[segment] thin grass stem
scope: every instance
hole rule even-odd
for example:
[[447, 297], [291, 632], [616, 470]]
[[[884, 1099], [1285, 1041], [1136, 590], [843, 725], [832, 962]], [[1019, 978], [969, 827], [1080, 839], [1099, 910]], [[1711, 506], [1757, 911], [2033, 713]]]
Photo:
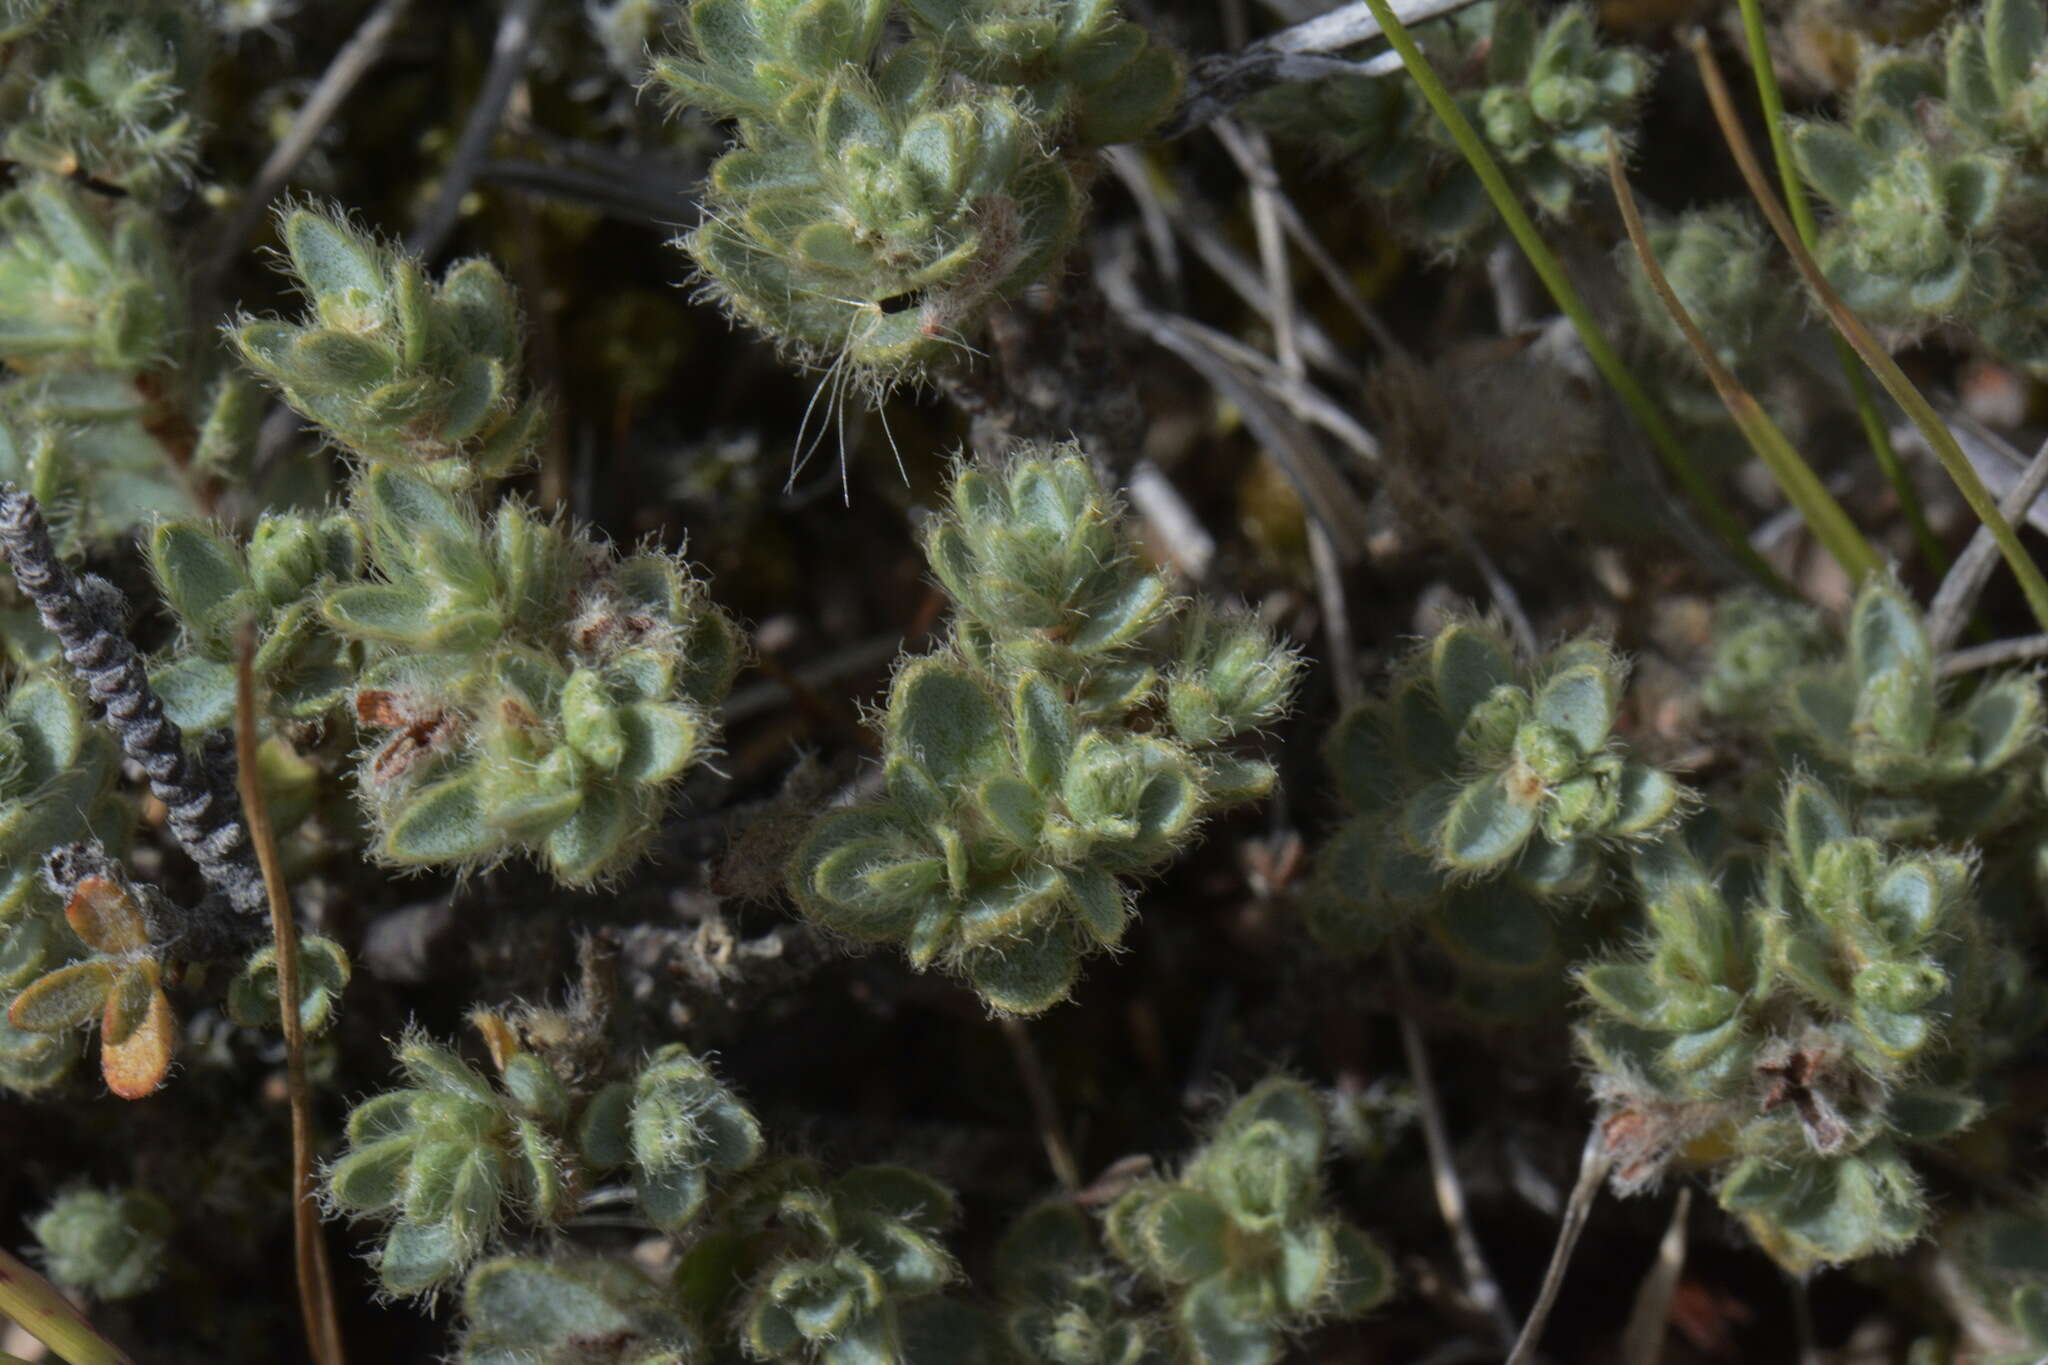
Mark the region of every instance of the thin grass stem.
[[[1920, 499], [1890, 437], [1853, 348], [1837, 334], [1832, 340], [1853, 404], [1876, 459], [1899, 500], [1923, 556], [1937, 572], [1946, 572], [1950, 558], [1932, 528]], [[1793, 163], [1785, 128], [1785, 112], [1766, 38], [1759, 0], [1740, 0], [1744, 30], [1765, 122], [1786, 203], [1803, 245], [1811, 252], [1815, 249], [1818, 234], [1810, 203]]]
[[1666, 468], [1734, 557], [1758, 578], [1783, 590], [1782, 579], [1749, 544], [1739, 519], [1695, 463], [1664, 415], [1609, 341], [1484, 144], [1387, 0], [1364, 0], [1381, 29], [1402, 59], [1418, 88], [1482, 184], [1521, 249], [1561, 311], [1571, 320], [1591, 360], [1627, 407], [1659, 455]]
[[1753, 197], [1834, 324], [1919, 429], [1978, 520], [1988, 529], [2014, 574], [2038, 623], [2048, 630], [2048, 583], [1942, 419], [1862, 322], [1840, 298], [1798, 236], [1797, 231], [1769, 185], [1737, 115], [1725, 80], [1704, 35], [1695, 32], [1690, 42], [1720, 128]]

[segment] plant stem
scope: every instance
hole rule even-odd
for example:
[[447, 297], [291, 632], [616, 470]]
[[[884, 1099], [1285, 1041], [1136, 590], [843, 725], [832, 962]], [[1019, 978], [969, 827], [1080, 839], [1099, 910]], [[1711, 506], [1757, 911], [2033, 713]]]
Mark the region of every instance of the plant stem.
[[1013, 1051], [1049, 1162], [1063, 1189], [1072, 1194], [1081, 1188], [1079, 1167], [1064, 1132], [1055, 1095], [1040, 1056], [1024, 1022], [1016, 1017], [1004, 1015], [998, 1021]]
[[[1471, 1302], [1491, 1320], [1503, 1349], [1516, 1341], [1516, 1324], [1478, 1240], [1472, 1229], [1462, 1185], [1451, 1154], [1449, 1137], [1425, 1039], [1410, 1010], [1397, 1011], [1397, 1022], [1421, 1120], [1434, 1191], [1442, 1218], [1451, 1234]], [[1404, 956], [1397, 945], [1389, 951], [1396, 982], [1406, 994], [1407, 974]]]
[[[1766, 38], [1759, 0], [1740, 0], [1744, 29], [1765, 122], [1786, 203], [1803, 245], [1811, 252], [1815, 249], [1818, 233], [1809, 200], [1794, 168], [1785, 128], [1786, 116]], [[1860, 422], [1878, 462], [1899, 499], [1924, 558], [1940, 573], [1948, 568], [1948, 556], [1929, 523], [1922, 504], [1891, 441], [1889, 431], [1879, 413], [1853, 348], [1838, 335], [1831, 339]]]
[[0, 1315], [14, 1321], [72, 1365], [133, 1365], [132, 1359], [99, 1333], [75, 1306], [42, 1275], [0, 1247]]
[[1882, 561], [1852, 520], [1778, 426], [1722, 362], [1683, 305], [1654, 256], [1635, 200], [1622, 166], [1619, 149], [1610, 130], [1607, 149], [1610, 182], [1629, 237], [1650, 284], [1692, 348], [1725, 406], [1748, 442], [1810, 528], [1854, 583], [1883, 570]]
[[1784, 582], [1749, 544], [1737, 517], [1696, 465], [1645, 389], [1614, 350], [1478, 134], [1386, 0], [1365, 0], [1386, 37], [1400, 55], [1414, 81], [1482, 184], [1514, 238], [1559, 308], [1570, 318], [1590, 358], [1627, 407], [1653, 445], [1671, 476], [1682, 486], [1704, 518], [1740, 562], [1762, 580], [1782, 590]]
[[1589, 1133], [1583, 1150], [1579, 1175], [1570, 1196], [1538, 1297], [1508, 1358], [1506, 1365], [1526, 1365], [1534, 1356], [1543, 1329], [1554, 1306], [1568, 1265], [1605, 1177], [1613, 1162], [1602, 1140], [1597, 1124]]
[[236, 659], [236, 747], [238, 778], [243, 808], [261, 870], [270, 913], [276, 956], [280, 1018], [287, 1058], [287, 1086], [292, 1124], [293, 1228], [298, 1291], [309, 1349], [317, 1365], [345, 1365], [331, 1274], [315, 1202], [313, 1120], [309, 1083], [306, 1075], [299, 978], [299, 939], [261, 785], [258, 748], [254, 668], [256, 633], [253, 623], [246, 623], [239, 640]]
[[2048, 630], [2048, 583], [1943, 421], [1863, 323], [1840, 298], [1805, 247], [1769, 185], [1737, 117], [1728, 88], [1704, 36], [1696, 33], [1690, 42], [1724, 138], [1760, 208], [1835, 325], [1920, 430], [1974, 514], [1992, 536], [2014, 574], [2039, 625]]

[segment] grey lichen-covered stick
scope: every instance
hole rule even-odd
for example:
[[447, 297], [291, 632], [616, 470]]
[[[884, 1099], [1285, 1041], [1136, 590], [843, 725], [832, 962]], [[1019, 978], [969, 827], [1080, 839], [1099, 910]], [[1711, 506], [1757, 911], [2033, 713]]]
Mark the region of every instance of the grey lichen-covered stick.
[[153, 795], [165, 804], [169, 829], [209, 882], [236, 910], [253, 915], [266, 911], [264, 888], [237, 797], [224, 772], [187, 754], [180, 728], [163, 713], [162, 703], [150, 685], [141, 655], [120, 629], [126, 604], [119, 591], [95, 574], [74, 575], [58, 558], [37, 499], [9, 483], [0, 483], [0, 551], [45, 625], [59, 640], [65, 660], [104, 715], [125, 754], [143, 770]]

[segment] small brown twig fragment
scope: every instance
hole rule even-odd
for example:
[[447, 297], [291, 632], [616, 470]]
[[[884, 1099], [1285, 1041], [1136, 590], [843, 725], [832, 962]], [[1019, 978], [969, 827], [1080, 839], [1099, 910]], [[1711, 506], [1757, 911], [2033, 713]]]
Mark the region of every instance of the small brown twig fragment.
[[254, 623], [245, 623], [237, 648], [236, 741], [238, 784], [245, 816], [263, 878], [275, 940], [281, 1025], [287, 1055], [287, 1083], [292, 1125], [293, 1205], [294, 1244], [299, 1298], [309, 1349], [317, 1365], [345, 1365], [331, 1274], [313, 1195], [314, 1145], [310, 1089], [306, 1074], [298, 976], [299, 939], [260, 781], [253, 659], [257, 643]]

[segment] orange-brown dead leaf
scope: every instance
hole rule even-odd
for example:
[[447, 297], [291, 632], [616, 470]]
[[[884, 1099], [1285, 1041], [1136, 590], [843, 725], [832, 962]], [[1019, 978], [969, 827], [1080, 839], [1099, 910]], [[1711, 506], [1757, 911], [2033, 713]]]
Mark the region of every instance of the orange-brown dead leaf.
[[[174, 1052], [177, 1022], [166, 994], [154, 984], [154, 964], [150, 964], [150, 987], [140, 1017], [122, 1042], [116, 1043], [103, 1035], [101, 1053], [102, 1074], [111, 1092], [124, 1099], [140, 1099], [152, 1093], [165, 1080]], [[112, 1023], [117, 990], [108, 996], [108, 1022]]]
[[152, 998], [160, 993], [160, 976], [156, 962], [146, 959], [118, 972], [106, 994], [102, 1020], [102, 1046], [117, 1046], [126, 1042], [145, 1021], [152, 1007]]
[[104, 877], [90, 876], [78, 881], [66, 907], [66, 919], [80, 940], [93, 950], [111, 956], [119, 956], [140, 951], [148, 946], [147, 924], [134, 899], [118, 884]]
[[502, 1072], [510, 1059], [522, 1050], [516, 1032], [503, 1017], [489, 1010], [476, 1010], [470, 1017], [470, 1022], [478, 1031], [486, 1045], [497, 1068]]

